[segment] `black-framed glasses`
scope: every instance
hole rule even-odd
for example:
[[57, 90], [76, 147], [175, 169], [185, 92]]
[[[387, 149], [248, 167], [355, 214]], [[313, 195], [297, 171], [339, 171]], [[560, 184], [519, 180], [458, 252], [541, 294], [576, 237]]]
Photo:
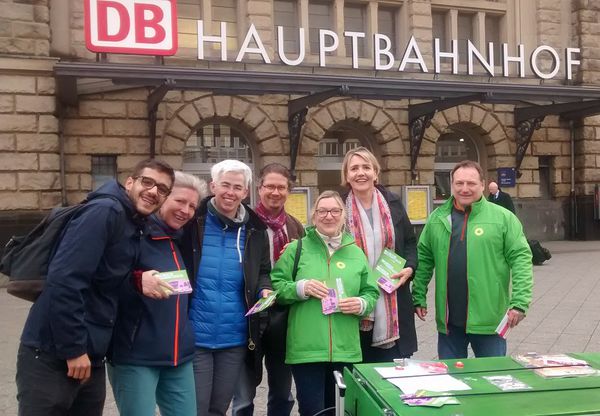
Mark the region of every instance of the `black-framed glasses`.
[[263, 185], [265, 184], [261, 185], [261, 186], [270, 192], [274, 192], [276, 190], [281, 193], [285, 192], [288, 190], [288, 186], [286, 185], [272, 185], [274, 184]]
[[319, 218], [325, 218], [330, 213], [332, 217], [336, 218], [340, 217], [343, 211], [343, 210], [339, 208], [335, 208], [329, 209], [320, 208], [315, 211]]
[[153, 178], [145, 176], [136, 176], [132, 178], [135, 180], [139, 179], [142, 186], [146, 189], [151, 189], [156, 187], [158, 194], [163, 197], [167, 197], [171, 192], [171, 188], [163, 184], [156, 182]]

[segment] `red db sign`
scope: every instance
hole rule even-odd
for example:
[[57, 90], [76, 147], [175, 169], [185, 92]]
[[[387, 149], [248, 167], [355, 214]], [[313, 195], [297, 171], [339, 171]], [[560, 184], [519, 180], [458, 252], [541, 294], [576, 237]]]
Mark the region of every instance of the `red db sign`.
[[174, 55], [177, 50], [177, 23], [176, 0], [84, 0], [86, 47], [93, 52], [125, 53], [151, 55]]

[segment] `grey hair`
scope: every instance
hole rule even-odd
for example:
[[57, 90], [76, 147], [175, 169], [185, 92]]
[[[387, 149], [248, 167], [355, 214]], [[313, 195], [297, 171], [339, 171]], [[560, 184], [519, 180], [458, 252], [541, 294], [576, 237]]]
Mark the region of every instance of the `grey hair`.
[[207, 186], [206, 181], [195, 176], [191, 174], [179, 171], [175, 171], [175, 179], [174, 183], [173, 188], [179, 187], [191, 189], [196, 191], [199, 196], [199, 200], [201, 200], [208, 195], [208, 190]]
[[244, 181], [246, 189], [249, 189], [251, 184], [252, 178], [252, 172], [250, 168], [246, 164], [242, 162], [237, 160], [233, 160], [229, 159], [220, 162], [214, 165], [211, 169], [211, 177], [213, 182], [218, 182], [223, 174], [228, 173], [241, 173], [244, 177]]

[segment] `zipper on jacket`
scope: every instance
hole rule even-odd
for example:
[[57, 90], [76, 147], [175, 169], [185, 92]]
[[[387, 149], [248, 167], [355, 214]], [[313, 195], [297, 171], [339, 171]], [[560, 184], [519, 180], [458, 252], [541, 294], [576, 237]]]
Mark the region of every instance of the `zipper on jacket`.
[[[449, 329], [448, 325], [449, 317], [449, 312], [448, 289], [448, 282], [449, 284], [448, 274], [449, 266], [448, 268], [450, 257], [450, 249], [452, 238], [452, 231], [450, 233], [448, 251], [446, 263], [447, 270], [446, 271], [446, 290], [445, 313], [445, 320], [444, 325], [445, 323], [446, 334], [449, 335]], [[452, 223], [450, 223], [451, 227], [452, 230], [452, 224]]]
[[[327, 246], [323, 240], [320, 237], [319, 239], [324, 247], [327, 257], [327, 277], [330, 278], [330, 268], [331, 260], [334, 254], [341, 249], [347, 246], [349, 246], [356, 243], [352, 242], [340, 245], [338, 248], [334, 249], [333, 253], [329, 254], [329, 250]], [[332, 315], [328, 315], [329, 337], [329, 361], [332, 362], [333, 360], [333, 351], [332, 342], [333, 344], [332, 335]]]
[[[177, 366], [178, 362], [179, 339], [180, 319], [180, 295], [177, 295], [176, 306], [176, 310], [174, 336], [173, 366]], [[169, 239], [169, 242], [171, 249], [173, 257], [177, 270], [181, 270], [181, 266], [177, 258], [177, 254], [172, 239]]]
[[[246, 262], [242, 262], [242, 272], [244, 283], [244, 297], [246, 305], [246, 311], [250, 308], [247, 296], [247, 292], [248, 290], [247, 285]], [[250, 317], [247, 318], [248, 334], [248, 348], [250, 351], [254, 351], [256, 347], [254, 340], [253, 342], [251, 319]], [[252, 229], [247, 227], [245, 236], [244, 253], [244, 259], [246, 256], [249, 240], [252, 234]]]

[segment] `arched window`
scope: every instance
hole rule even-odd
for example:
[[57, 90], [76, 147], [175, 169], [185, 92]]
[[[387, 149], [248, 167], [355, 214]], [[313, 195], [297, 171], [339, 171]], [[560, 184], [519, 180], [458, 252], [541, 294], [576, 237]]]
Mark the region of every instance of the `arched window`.
[[364, 146], [368, 147], [368, 141], [362, 131], [349, 125], [343, 125], [339, 126], [335, 126], [328, 131], [319, 143], [317, 158], [318, 180], [319, 192], [326, 190], [335, 190], [339, 192], [344, 192], [345, 190], [340, 184], [342, 162], [345, 154], [350, 150], [360, 146]]
[[[219, 123], [210, 123], [199, 128], [194, 135], [189, 138], [183, 152], [183, 171], [193, 174], [205, 180], [209, 183], [211, 181], [210, 170], [214, 164], [227, 159], [235, 159], [244, 162], [254, 171], [252, 151], [247, 138], [242, 131], [227, 124]], [[252, 201], [254, 201], [254, 187], [251, 187], [250, 196]]]
[[460, 129], [454, 128], [448, 132], [441, 135], [438, 140], [436, 145], [435, 168], [435, 200], [439, 203], [447, 199], [451, 196], [450, 173], [455, 164], [466, 159], [479, 162], [479, 154], [476, 143], [473, 137], [473, 132]]

